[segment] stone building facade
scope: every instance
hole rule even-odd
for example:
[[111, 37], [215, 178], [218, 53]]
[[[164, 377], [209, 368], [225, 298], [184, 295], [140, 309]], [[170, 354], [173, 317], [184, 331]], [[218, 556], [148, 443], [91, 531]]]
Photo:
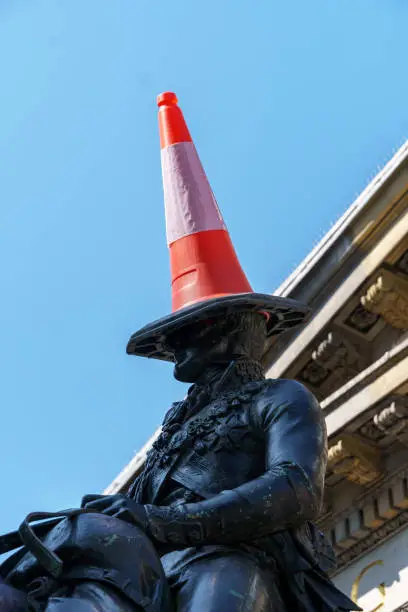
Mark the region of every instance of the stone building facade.
[[408, 143], [406, 143], [376, 177], [310, 255], [278, 291], [279, 295], [292, 297], [311, 305], [314, 315], [306, 326], [283, 346], [283, 338], [270, 347], [268, 376], [296, 378], [308, 387], [319, 399], [326, 418], [329, 440], [329, 454], [324, 507], [319, 523], [330, 539], [337, 554], [338, 566], [333, 578], [337, 585], [355, 599], [365, 611], [408, 610]]
[[[332, 579], [368, 612], [408, 610], [408, 142], [401, 148], [275, 294], [296, 299], [311, 306], [313, 314], [306, 326], [290, 335], [272, 340], [266, 356], [267, 376], [274, 378], [295, 378], [308, 387], [318, 398], [325, 414], [329, 439], [329, 454], [324, 507], [319, 523], [330, 539], [336, 551], [338, 564]], [[141, 468], [147, 450], [156, 436], [158, 431], [107, 489], [106, 494], [123, 490]]]

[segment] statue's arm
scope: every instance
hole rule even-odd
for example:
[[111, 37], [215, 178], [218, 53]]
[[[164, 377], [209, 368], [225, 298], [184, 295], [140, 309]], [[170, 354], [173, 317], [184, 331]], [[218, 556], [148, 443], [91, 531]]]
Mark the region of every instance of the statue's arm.
[[293, 381], [278, 381], [258, 403], [255, 409], [256, 426], [265, 435], [266, 449], [266, 470], [261, 476], [234, 489], [225, 491], [207, 500], [182, 506], [177, 509], [157, 506], [145, 506], [148, 522], [148, 533], [159, 542], [185, 545], [197, 544], [203, 542], [226, 543], [253, 539], [315, 519], [319, 513], [322, 499], [327, 453], [326, 429], [323, 414], [315, 398], [301, 385]]

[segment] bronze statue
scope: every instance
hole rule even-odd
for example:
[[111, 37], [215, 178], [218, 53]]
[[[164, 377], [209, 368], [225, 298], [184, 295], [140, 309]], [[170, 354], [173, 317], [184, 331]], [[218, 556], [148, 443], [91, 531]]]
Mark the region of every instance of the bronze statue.
[[[0, 552], [24, 546], [0, 567], [0, 612], [36, 610], [50, 612], [171, 612], [205, 612], [343, 611], [360, 609], [334, 586], [325, 572], [335, 564], [332, 548], [313, 523], [321, 509], [327, 454], [325, 419], [314, 396], [296, 381], [265, 379], [262, 363], [269, 337], [303, 322], [308, 309], [291, 300], [253, 293], [236, 257], [232, 244], [204, 173], [174, 94], [159, 96], [163, 172], [166, 204], [166, 218], [172, 269], [173, 313], [136, 332], [129, 341], [127, 353], [173, 361], [175, 378], [192, 384], [184, 401], [174, 403], [164, 418], [161, 432], [147, 456], [144, 468], [126, 493], [110, 496], [86, 495], [80, 509], [62, 512], [54, 516], [30, 515], [18, 531], [2, 538]], [[47, 521], [31, 525], [40, 518]]]

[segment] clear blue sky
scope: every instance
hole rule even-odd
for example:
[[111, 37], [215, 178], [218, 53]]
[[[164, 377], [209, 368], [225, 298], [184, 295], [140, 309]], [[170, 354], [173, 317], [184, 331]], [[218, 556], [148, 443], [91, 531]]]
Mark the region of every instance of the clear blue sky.
[[128, 335], [151, 320], [167, 313], [170, 306], [168, 258], [165, 242], [163, 204], [155, 96], [163, 90], [175, 90], [246, 271], [256, 290], [270, 292], [290, 273], [408, 135], [407, 0], [221, 1], [142, 2], [135, 0], [2, 0], [0, 4], [0, 178], [1, 210], [0, 393], [2, 414], [0, 451], [2, 500], [7, 498], [7, 506], [0, 507], [0, 533], [16, 526], [29, 510], [54, 509], [78, 504], [82, 494], [102, 491], [154, 431], [171, 401], [183, 396], [185, 388], [172, 379], [171, 365], [125, 356]]

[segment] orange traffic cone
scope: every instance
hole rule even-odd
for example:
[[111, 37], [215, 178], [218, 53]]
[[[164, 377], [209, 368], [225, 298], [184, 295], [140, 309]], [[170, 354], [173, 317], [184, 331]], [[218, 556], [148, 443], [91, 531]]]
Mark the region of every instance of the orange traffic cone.
[[169, 245], [172, 289], [172, 314], [150, 324], [133, 334], [127, 346], [127, 353], [169, 360], [173, 360], [172, 351], [166, 341], [168, 336], [181, 328], [201, 320], [225, 315], [229, 311], [255, 311], [264, 313], [267, 317], [268, 335], [276, 334], [303, 321], [309, 309], [295, 301], [268, 295], [254, 293], [240, 265], [227, 230], [174, 93], [166, 92], [158, 97], [161, 152], [165, 207], [167, 241]]
[[158, 97], [160, 138], [166, 220], [167, 239], [170, 253], [170, 258], [173, 312], [200, 301], [231, 294], [253, 292], [251, 287], [241, 267], [217, 204], [180, 109], [177, 105], [177, 99], [174, 93], [164, 93]]

